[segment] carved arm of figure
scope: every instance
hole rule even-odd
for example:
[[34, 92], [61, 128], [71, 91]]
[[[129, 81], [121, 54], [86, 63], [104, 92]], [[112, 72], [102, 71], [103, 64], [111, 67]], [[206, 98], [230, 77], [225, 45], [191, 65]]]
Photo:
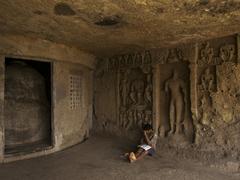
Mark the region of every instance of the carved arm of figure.
[[205, 75], [202, 75], [201, 78], [201, 83], [203, 90], [206, 90], [206, 81], [205, 83], [206, 79]]
[[169, 85], [168, 81], [168, 79], [165, 83], [165, 85], [164, 89], [167, 94], [169, 90], [168, 89], [168, 83]]
[[213, 82], [214, 79], [212, 75], [211, 75], [209, 79], [209, 81], [208, 90], [211, 91], [212, 90]]
[[183, 93], [183, 96], [185, 108], [186, 108], [187, 104], [187, 91], [186, 86], [184, 82], [185, 81], [181, 81], [181, 82], [180, 86]]

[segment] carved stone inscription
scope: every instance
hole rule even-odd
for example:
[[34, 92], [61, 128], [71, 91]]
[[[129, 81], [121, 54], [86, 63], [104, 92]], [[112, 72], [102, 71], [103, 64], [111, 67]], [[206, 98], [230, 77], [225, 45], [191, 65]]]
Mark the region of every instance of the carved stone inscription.
[[82, 96], [82, 79], [80, 75], [76, 75], [72, 74], [69, 77], [69, 81], [70, 87], [69, 91], [71, 92], [69, 92], [70, 98], [70, 109], [75, 110], [79, 108], [80, 106], [81, 108]]
[[152, 93], [153, 89], [152, 80], [152, 70], [150, 67], [145, 69], [139, 67], [137, 68], [130, 68], [126, 70], [119, 71], [119, 126], [125, 129], [135, 128], [137, 127], [141, 128], [143, 123], [152, 123]]

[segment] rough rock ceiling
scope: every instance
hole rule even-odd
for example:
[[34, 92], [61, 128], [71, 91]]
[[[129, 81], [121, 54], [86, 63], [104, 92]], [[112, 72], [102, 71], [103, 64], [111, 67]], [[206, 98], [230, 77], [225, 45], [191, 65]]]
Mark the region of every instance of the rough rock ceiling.
[[74, 46], [77, 46], [82, 49], [100, 56], [110, 56], [116, 54], [151, 48], [173, 46], [179, 43], [192, 42], [235, 33], [240, 31], [240, 0], [0, 0], [0, 33], [17, 34], [41, 38]]

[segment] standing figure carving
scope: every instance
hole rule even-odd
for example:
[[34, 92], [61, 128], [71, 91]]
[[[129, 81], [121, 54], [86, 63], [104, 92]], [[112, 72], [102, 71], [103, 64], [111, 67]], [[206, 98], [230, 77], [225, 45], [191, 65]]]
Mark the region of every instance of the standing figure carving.
[[224, 45], [226, 46], [222, 46], [220, 49], [220, 57], [223, 61], [224, 62], [232, 61], [233, 57], [234, 57], [235, 49], [234, 45]]
[[118, 104], [119, 108], [118, 115], [118, 119], [119, 121], [118, 126], [126, 130], [131, 130], [141, 128], [143, 122], [152, 123], [152, 103], [153, 99], [152, 96], [153, 92], [152, 77], [152, 69], [150, 66], [146, 66], [143, 68], [136, 68], [120, 69], [118, 76]]
[[210, 43], [208, 41], [201, 50], [200, 53], [201, 60], [202, 62], [200, 63], [212, 64], [213, 62], [213, 57], [214, 55], [213, 48], [210, 47]]
[[201, 77], [201, 84], [204, 91], [209, 91], [209, 93], [212, 89], [214, 78], [212, 74], [211, 75], [210, 70], [211, 69], [207, 68], [204, 73]]
[[182, 52], [180, 49], [176, 48], [174, 49], [169, 49], [167, 57], [167, 62], [169, 63], [173, 63], [177, 62], [182, 61], [183, 57]]
[[136, 104], [137, 103], [137, 99], [136, 92], [134, 86], [131, 86], [131, 88], [129, 96], [132, 104]]
[[170, 105], [169, 112], [170, 124], [170, 128], [171, 128], [169, 133], [171, 134], [178, 133], [178, 134], [182, 132], [183, 119], [185, 110], [186, 98], [186, 89], [185, 84], [183, 80], [179, 78], [178, 72], [174, 70], [173, 73], [172, 77], [166, 81], [165, 86], [165, 92], [170, 94]]
[[134, 105], [135, 104], [137, 105], [144, 104], [144, 96], [143, 98], [144, 92], [144, 81], [140, 79], [135, 79], [137, 80], [132, 81], [131, 88], [130, 97]]
[[152, 76], [153, 75], [149, 74], [147, 76], [147, 85], [145, 89], [145, 93], [144, 94], [146, 103], [151, 104], [152, 102], [152, 93], [153, 89], [152, 84]]

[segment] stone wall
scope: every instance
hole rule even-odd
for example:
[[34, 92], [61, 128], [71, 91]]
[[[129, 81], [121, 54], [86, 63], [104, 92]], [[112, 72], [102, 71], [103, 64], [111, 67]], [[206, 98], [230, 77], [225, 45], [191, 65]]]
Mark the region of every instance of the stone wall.
[[89, 130], [91, 125], [92, 109], [92, 99], [91, 86], [92, 80], [90, 71], [80, 65], [75, 64], [71, 64], [63, 62], [55, 62], [53, 69], [53, 93], [54, 93], [53, 97], [55, 106], [53, 115], [54, 117], [54, 123], [53, 121], [55, 140], [55, 145], [60, 149], [71, 146], [87, 138], [89, 134]]
[[[58, 151], [78, 143], [89, 137], [89, 131], [92, 125], [92, 85], [93, 81], [92, 72], [95, 67], [95, 60], [94, 56], [85, 53], [78, 49], [60, 44], [53, 43], [49, 41], [18, 36], [0, 36], [0, 71], [1, 75], [0, 88], [0, 154], [0, 161], [11, 161], [43, 155]], [[42, 151], [24, 155], [12, 156], [4, 156], [4, 118], [3, 114], [4, 104], [4, 74], [5, 57], [17, 58], [19, 59], [45, 61], [52, 63], [52, 122], [53, 144], [52, 148]]]
[[209, 42], [203, 43], [199, 47], [198, 70], [197, 74], [198, 114], [198, 123], [196, 127], [196, 144], [205, 150], [213, 151], [217, 148], [221, 148], [227, 151], [239, 151], [240, 126], [239, 111], [240, 104], [239, 97], [239, 88], [240, 84], [239, 73], [240, 68], [238, 58], [238, 44], [236, 35], [215, 40], [210, 40]]
[[180, 45], [176, 48], [162, 49], [152, 49], [148, 51], [130, 54], [120, 55], [109, 58], [103, 58], [99, 60], [99, 65], [95, 75], [97, 85], [95, 89], [95, 119], [94, 123], [97, 131], [105, 131], [120, 135], [127, 134], [134, 137], [134, 132], [139, 131], [143, 122], [150, 122], [158, 133], [160, 137], [159, 141], [171, 146], [185, 148], [191, 146], [206, 152], [222, 151], [230, 153], [239, 151], [240, 127], [239, 110], [240, 112], [239, 88], [240, 84], [239, 47], [239, 35], [230, 36], [197, 43]]

